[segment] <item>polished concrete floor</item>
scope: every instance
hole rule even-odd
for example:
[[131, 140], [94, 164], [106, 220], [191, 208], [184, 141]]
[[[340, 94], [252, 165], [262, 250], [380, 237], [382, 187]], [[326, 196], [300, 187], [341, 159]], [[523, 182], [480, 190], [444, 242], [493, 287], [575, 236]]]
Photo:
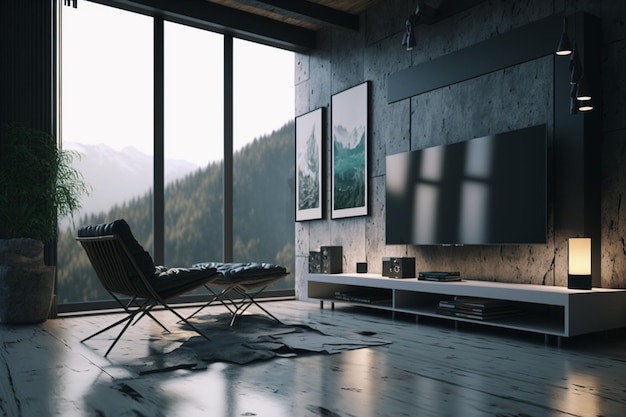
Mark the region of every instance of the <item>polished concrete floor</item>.
[[[335, 309], [320, 309], [318, 304], [293, 301], [264, 303], [279, 319], [321, 322], [337, 334], [375, 333], [378, 338], [390, 340], [392, 344], [327, 355], [308, 355], [292, 358], [281, 358], [244, 365], [214, 362], [202, 370], [186, 370], [140, 375], [130, 366], [136, 358], [176, 348], [187, 331], [177, 326], [173, 315], [166, 311], [155, 312], [174, 332], [166, 335], [152, 320], [143, 319], [130, 330], [106, 359], [103, 355], [113, 335], [108, 333], [81, 344], [80, 339], [121, 316], [114, 314], [60, 318], [40, 325], [19, 327], [0, 326], [0, 416], [134, 416], [262, 416], [281, 417], [480, 416], [523, 417], [560, 416], [626, 416], [626, 336], [623, 330], [565, 340], [561, 346], [553, 342], [545, 344], [542, 336], [487, 328], [465, 324], [455, 328], [449, 320], [416, 320], [412, 316], [395, 316], [342, 306]], [[212, 307], [201, 314], [219, 314], [222, 307]]]

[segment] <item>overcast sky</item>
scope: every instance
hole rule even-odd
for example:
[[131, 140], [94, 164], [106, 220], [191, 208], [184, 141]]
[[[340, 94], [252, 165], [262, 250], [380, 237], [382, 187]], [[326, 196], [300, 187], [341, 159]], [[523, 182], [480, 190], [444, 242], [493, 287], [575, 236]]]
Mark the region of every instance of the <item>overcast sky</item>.
[[[77, 9], [62, 6], [62, 125], [63, 141], [90, 144], [105, 144], [117, 150], [130, 146], [152, 155], [153, 121], [152, 18], [85, 1], [80, 1]], [[185, 159], [200, 165], [223, 157], [222, 137], [223, 129], [222, 95], [223, 87], [222, 55], [223, 49], [221, 36], [213, 33], [166, 22], [165, 32], [166, 38], [166, 158]], [[277, 129], [294, 118], [294, 53], [235, 39], [235, 98], [235, 149], [262, 135]]]

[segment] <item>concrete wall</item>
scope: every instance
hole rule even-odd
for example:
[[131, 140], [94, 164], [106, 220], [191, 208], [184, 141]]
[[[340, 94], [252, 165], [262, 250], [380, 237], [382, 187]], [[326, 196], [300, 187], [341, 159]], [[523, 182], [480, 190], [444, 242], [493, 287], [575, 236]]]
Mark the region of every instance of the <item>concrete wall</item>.
[[[326, 147], [325, 164], [325, 219], [296, 223], [296, 291], [299, 298], [307, 298], [305, 280], [308, 269], [308, 252], [324, 245], [343, 245], [343, 272], [355, 272], [357, 262], [368, 262], [369, 273], [381, 273], [381, 258], [385, 256], [415, 256], [418, 270], [459, 270], [466, 278], [566, 286], [567, 268], [567, 231], [555, 229], [554, 209], [548, 213], [548, 244], [541, 245], [449, 247], [385, 245], [385, 156], [434, 145], [454, 142], [544, 123], [548, 125], [548, 134], [552, 136], [554, 107], [553, 92], [553, 57], [545, 57], [390, 104], [387, 99], [387, 78], [396, 72], [476, 44], [556, 13], [570, 14], [583, 11], [600, 18], [602, 35], [602, 102], [599, 108], [602, 118], [602, 141], [601, 186], [601, 242], [593, 242], [601, 245], [601, 283], [603, 287], [626, 288], [626, 222], [622, 200], [626, 182], [626, 107], [622, 104], [626, 93], [626, 7], [624, 2], [594, 1], [491, 0], [430, 26], [419, 25], [416, 30], [417, 47], [409, 53], [400, 45], [406, 17], [415, 9], [415, 0], [386, 0], [378, 3], [361, 17], [361, 30], [357, 33], [337, 29], [324, 31], [318, 37], [318, 49], [310, 55], [296, 55], [296, 115], [302, 114], [319, 107], [326, 107], [330, 115], [330, 101], [333, 94], [365, 81], [371, 81], [370, 124], [370, 216], [330, 220], [330, 145]], [[330, 116], [325, 126], [327, 145], [330, 140]]]

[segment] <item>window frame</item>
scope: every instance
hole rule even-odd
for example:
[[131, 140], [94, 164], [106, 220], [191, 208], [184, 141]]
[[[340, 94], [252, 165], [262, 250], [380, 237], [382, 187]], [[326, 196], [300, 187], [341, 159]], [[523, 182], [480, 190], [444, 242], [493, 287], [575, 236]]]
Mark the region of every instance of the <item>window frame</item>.
[[[232, 262], [233, 258], [233, 137], [234, 103], [233, 94], [234, 88], [233, 35], [226, 30], [222, 31], [216, 30], [210, 23], [179, 17], [175, 19], [163, 17], [162, 11], [156, 10], [149, 14], [118, 1], [112, 0], [90, 0], [90, 1], [134, 13], [148, 15], [153, 19], [154, 77], [154, 106], [153, 199], [153, 231], [154, 235], [153, 256], [155, 264], [163, 264], [165, 256], [165, 163], [165, 72], [165, 20], [176, 23], [222, 34], [224, 42], [224, 133], [223, 142], [224, 148], [223, 217], [223, 262]], [[91, 301], [61, 304], [54, 302], [53, 309], [56, 313], [72, 313], [119, 308], [119, 304], [113, 300], [95, 300]], [[295, 288], [284, 290], [266, 290], [258, 298], [295, 298]], [[191, 295], [178, 298], [172, 302], [198, 303], [207, 301], [212, 296], [207, 292], [207, 296], [199, 295]], [[57, 15], [57, 25], [61, 26], [60, 11]], [[59, 0], [59, 7], [65, 7]], [[62, 38], [58, 43], [62, 46]]]

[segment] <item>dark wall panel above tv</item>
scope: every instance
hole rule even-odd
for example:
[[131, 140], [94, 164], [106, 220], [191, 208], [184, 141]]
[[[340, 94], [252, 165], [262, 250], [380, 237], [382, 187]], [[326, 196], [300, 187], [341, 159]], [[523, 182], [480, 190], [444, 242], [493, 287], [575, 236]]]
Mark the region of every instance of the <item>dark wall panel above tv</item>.
[[[388, 102], [391, 103], [433, 90], [484, 75], [496, 71], [526, 62], [548, 55], [553, 54], [562, 30], [562, 15], [546, 18], [505, 33], [496, 37], [430, 61], [403, 70], [390, 75], [388, 79]], [[545, 42], [549, 39], [555, 42]]]

